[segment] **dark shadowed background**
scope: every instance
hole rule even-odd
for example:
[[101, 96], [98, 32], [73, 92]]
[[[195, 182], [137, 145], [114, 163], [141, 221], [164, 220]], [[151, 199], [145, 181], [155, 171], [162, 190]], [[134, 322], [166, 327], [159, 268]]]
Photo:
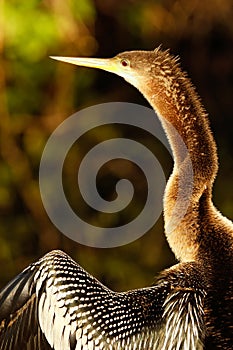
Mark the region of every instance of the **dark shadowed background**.
[[[194, 83], [210, 116], [211, 124], [219, 149], [220, 169], [214, 189], [214, 199], [217, 206], [227, 216], [233, 219], [233, 193], [232, 189], [233, 157], [233, 6], [232, 0], [192, 0], [162, 1], [112, 0], [108, 1], [76, 0], [65, 1], [55, 0], [5, 0], [0, 1], [0, 265], [0, 287], [26, 266], [50, 250], [59, 248], [68, 253], [92, 274], [116, 291], [149, 285], [160, 270], [176, 262], [164, 238], [162, 217], [150, 231], [139, 240], [122, 247], [107, 249], [90, 248], [71, 241], [58, 231], [50, 221], [43, 207], [38, 186], [38, 176], [41, 153], [48, 137], [59, 124], [73, 113], [85, 107], [104, 102], [122, 101], [148, 105], [140, 93], [121, 79], [109, 73], [76, 67], [50, 60], [48, 55], [110, 57], [122, 51], [137, 49], [153, 49], [160, 44], [180, 56], [182, 65]], [[86, 219], [90, 218], [96, 225], [106, 225], [106, 217], [100, 213], [92, 212], [79, 197], [76, 187], [76, 174], [78, 162], [89, 148], [110, 136], [133, 137], [137, 140], [143, 140], [157, 156], [167, 177], [172, 167], [172, 161], [165, 149], [160, 149], [155, 140], [145, 133], [125, 128], [119, 130], [110, 125], [106, 128], [100, 128], [85, 136], [69, 156], [64, 169], [64, 183], [71, 203]], [[114, 185], [121, 175], [127, 175], [139, 192], [135, 202], [135, 212], [142, 206], [146, 191], [145, 181], [130, 163], [110, 162], [99, 176], [98, 184], [100, 193], [107, 199], [114, 195]], [[108, 216], [108, 226], [124, 223], [125, 218], [117, 214], [112, 218]]]

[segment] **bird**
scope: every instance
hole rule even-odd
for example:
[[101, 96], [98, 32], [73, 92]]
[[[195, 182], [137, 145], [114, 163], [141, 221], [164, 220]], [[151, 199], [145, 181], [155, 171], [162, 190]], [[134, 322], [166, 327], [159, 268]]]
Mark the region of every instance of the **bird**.
[[[215, 349], [228, 350], [233, 349], [233, 223], [219, 212], [212, 202], [212, 190], [218, 167], [217, 149], [210, 127], [209, 118], [191, 81], [182, 69], [178, 58], [160, 46], [150, 51], [126, 51], [108, 59], [76, 57], [51, 57], [58, 60], [80, 66], [100, 69], [114, 73], [122, 77], [141, 92], [156, 112], [170, 143], [174, 158], [174, 166], [166, 186], [164, 197], [164, 224], [166, 238], [178, 262], [160, 273], [152, 286], [121, 292], [114, 292], [88, 273], [65, 253], [59, 250], [52, 251], [30, 265], [3, 288], [0, 293], [0, 350], [26, 349], [31, 350], [121, 350], [211, 350]], [[181, 218], [179, 214], [181, 207], [175, 205], [179, 195], [181, 195], [181, 203], [188, 203], [186, 212]], [[191, 194], [186, 198], [186, 187], [179, 194], [179, 186], [191, 186]], [[191, 183], [182, 179], [190, 180], [190, 159], [193, 171]], [[180, 138], [185, 146], [184, 150]]]

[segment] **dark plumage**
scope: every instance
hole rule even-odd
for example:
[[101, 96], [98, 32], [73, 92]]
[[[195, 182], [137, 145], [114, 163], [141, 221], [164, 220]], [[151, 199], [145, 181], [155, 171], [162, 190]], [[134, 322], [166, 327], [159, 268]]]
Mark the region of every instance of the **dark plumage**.
[[[212, 187], [218, 168], [216, 146], [209, 125], [207, 115], [194, 88], [174, 57], [168, 52], [159, 48], [153, 51], [135, 51], [122, 53], [111, 59], [105, 60], [78, 58], [57, 58], [66, 62], [108, 70], [123, 77], [142, 92], [157, 113], [169, 139], [174, 156], [174, 168], [166, 188], [164, 199], [165, 232], [170, 246], [180, 263], [164, 271], [153, 287], [121, 293], [111, 291], [91, 276], [65, 254], [59, 251], [53, 251], [30, 266], [0, 292], [0, 350], [21, 349], [89, 349], [112, 349], [177, 350], [218, 349], [229, 350], [233, 348], [233, 224], [219, 213], [212, 203]], [[180, 214], [185, 203], [187, 209], [181, 217]], [[192, 169], [192, 182], [189, 174]]]

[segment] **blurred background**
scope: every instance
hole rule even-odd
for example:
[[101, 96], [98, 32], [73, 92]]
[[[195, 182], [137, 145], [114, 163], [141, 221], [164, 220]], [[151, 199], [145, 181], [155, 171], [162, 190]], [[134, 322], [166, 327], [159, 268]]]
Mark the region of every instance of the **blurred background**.
[[[116, 76], [103, 72], [72, 66], [50, 60], [49, 55], [110, 57], [122, 51], [136, 49], [153, 49], [161, 44], [180, 57], [182, 65], [194, 83], [210, 116], [212, 129], [218, 145], [220, 164], [220, 169], [214, 189], [214, 201], [218, 208], [227, 216], [233, 219], [233, 192], [232, 188], [233, 156], [233, 6], [232, 0], [176, 0], [147, 0], [143, 1], [135, 0], [69, 0], [65, 1], [55, 0], [0, 0], [0, 267], [0, 287], [25, 267], [50, 250], [59, 248], [68, 253], [92, 274], [113, 289], [122, 290], [149, 285], [160, 270], [176, 262], [166, 242], [163, 233], [163, 221], [161, 217], [153, 228], [139, 240], [118, 248], [100, 249], [83, 246], [70, 240], [58, 231], [50, 221], [43, 207], [38, 186], [38, 178], [40, 159], [47, 139], [59, 124], [73, 113], [86, 107], [105, 102], [124, 101], [149, 106], [140, 93]], [[112, 136], [130, 137], [143, 142], [156, 154], [167, 177], [172, 169], [172, 158], [151, 136], [139, 131], [109, 126], [89, 132], [70, 153], [64, 168], [64, 182], [69, 200], [83, 217], [95, 224], [113, 226], [128, 220], [121, 214], [110, 217], [93, 211], [80, 199], [75, 180], [77, 165], [88, 150], [96, 144]], [[137, 189], [131, 209], [137, 213], [142, 206], [146, 195], [146, 184], [142, 174], [128, 162], [119, 163], [109, 162], [99, 176], [98, 189], [105, 199], [112, 198], [116, 182], [121, 176], [129, 178]]]

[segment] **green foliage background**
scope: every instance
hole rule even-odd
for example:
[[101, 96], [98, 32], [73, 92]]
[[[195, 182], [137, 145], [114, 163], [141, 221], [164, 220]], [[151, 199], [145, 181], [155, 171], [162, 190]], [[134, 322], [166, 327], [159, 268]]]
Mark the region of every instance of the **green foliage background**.
[[[233, 5], [231, 0], [191, 0], [154, 0], [127, 0], [123, 1], [79, 0], [0, 0], [0, 265], [0, 286], [4, 284], [27, 265], [52, 249], [63, 249], [91, 273], [116, 291], [151, 284], [157, 272], [175, 262], [163, 235], [162, 217], [151, 230], [139, 240], [123, 247], [111, 249], [96, 249], [79, 245], [58, 232], [48, 218], [42, 204], [38, 184], [39, 163], [43, 148], [49, 136], [60, 123], [74, 112], [97, 103], [116, 101], [125, 101], [148, 105], [142, 96], [133, 88], [115, 76], [102, 72], [69, 66], [49, 59], [49, 55], [110, 57], [121, 51], [136, 49], [152, 49], [162, 43], [164, 48], [170, 48], [174, 54], [180, 55], [182, 64], [196, 86], [210, 115], [211, 123], [219, 148], [220, 168], [214, 194], [216, 204], [226, 216], [233, 218], [233, 193], [232, 189], [233, 155], [233, 130]], [[70, 161], [65, 170], [67, 193], [71, 194], [70, 200], [82, 214], [98, 225], [106, 221], [106, 217], [90, 212], [79, 198], [77, 193], [73, 194], [75, 184], [72, 166], [93, 145], [111, 136], [124, 136], [132, 131], [120, 130], [110, 126], [90, 133], [70, 155]], [[127, 174], [137, 186], [142, 187], [140, 177], [130, 164], [108, 165], [105, 171], [105, 180], [111, 174], [116, 177]], [[166, 174], [170, 172], [173, 163], [166, 152], [159, 150], [158, 156]], [[156, 142], [143, 134], [134, 136], [143, 140], [153, 151], [157, 152]], [[115, 191], [110, 179], [102, 182], [102, 193]], [[122, 217], [108, 218], [108, 224], [121, 223]], [[140, 198], [135, 200], [135, 212], [141, 206]]]

